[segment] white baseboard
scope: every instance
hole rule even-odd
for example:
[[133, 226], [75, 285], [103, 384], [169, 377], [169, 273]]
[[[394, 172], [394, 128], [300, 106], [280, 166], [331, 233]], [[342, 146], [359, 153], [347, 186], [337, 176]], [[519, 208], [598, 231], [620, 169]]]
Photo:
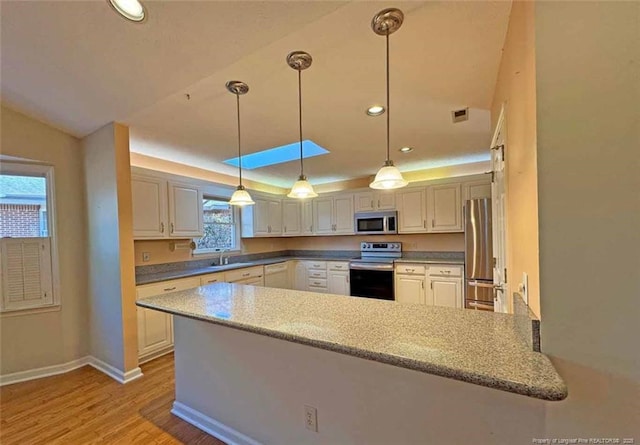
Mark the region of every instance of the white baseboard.
[[118, 369], [92, 356], [86, 356], [66, 363], [39, 368], [8, 374], [0, 375], [0, 386], [8, 385], [12, 384], [66, 373], [84, 366], [89, 365], [109, 376], [120, 383], [125, 384], [138, 378], [143, 375], [139, 367], [124, 373]]
[[143, 375], [141, 370], [138, 366], [132, 370], [125, 372], [123, 372], [117, 368], [103, 361], [91, 356], [88, 364], [98, 370], [109, 376], [120, 383], [125, 384], [130, 382], [140, 377]]
[[175, 415], [183, 420], [222, 441], [230, 445], [261, 445], [259, 442], [216, 420], [196, 410], [189, 407], [178, 401], [174, 401], [171, 413]]
[[25, 381], [47, 377], [65, 373], [80, 368], [89, 364], [91, 358], [90, 356], [86, 356], [66, 363], [39, 368], [23, 371], [2, 375], [0, 375], [0, 386], [8, 385]]
[[155, 359], [167, 354], [171, 353], [175, 350], [174, 349], [173, 345], [172, 345], [168, 347], [154, 352], [150, 354], [142, 356], [139, 357], [139, 365], [141, 365]]

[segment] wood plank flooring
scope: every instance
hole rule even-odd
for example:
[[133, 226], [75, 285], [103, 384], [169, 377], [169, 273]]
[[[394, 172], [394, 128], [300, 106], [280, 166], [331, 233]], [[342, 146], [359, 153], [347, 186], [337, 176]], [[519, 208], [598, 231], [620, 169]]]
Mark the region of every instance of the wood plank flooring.
[[174, 380], [173, 355], [169, 354], [142, 365], [143, 377], [126, 385], [122, 385], [89, 366], [61, 375], [0, 387], [0, 445], [11, 445], [61, 444], [68, 445], [95, 444], [176, 444], [223, 445], [225, 444], [169, 413], [174, 399]]

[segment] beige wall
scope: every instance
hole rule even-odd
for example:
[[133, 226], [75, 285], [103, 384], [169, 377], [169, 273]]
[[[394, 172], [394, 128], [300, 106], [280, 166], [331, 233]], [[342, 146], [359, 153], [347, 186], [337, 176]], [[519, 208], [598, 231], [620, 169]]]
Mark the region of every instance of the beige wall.
[[88, 222], [87, 250], [89, 254], [89, 271], [91, 350], [93, 356], [124, 372], [137, 367], [137, 333], [135, 311], [135, 290], [132, 230], [132, 213], [128, 137], [128, 128], [112, 123], [103, 127], [82, 140], [86, 175], [86, 194]]
[[547, 437], [589, 437], [640, 438], [640, 259], [640, 2], [537, 2], [535, 9], [537, 93], [537, 130], [542, 350], [551, 356], [568, 386], [568, 400], [550, 406], [547, 415]]
[[3, 106], [1, 110], [1, 155], [32, 159], [54, 165], [57, 221], [57, 229], [61, 307], [60, 311], [20, 316], [3, 316], [0, 320], [0, 374], [5, 374], [64, 363], [83, 357], [89, 353], [89, 328], [87, 316], [87, 261], [85, 245], [85, 227], [84, 182], [82, 154], [79, 140], [69, 135]]
[[501, 110], [504, 104], [506, 123], [506, 149], [505, 153], [507, 198], [506, 217], [508, 226], [507, 233], [507, 265], [509, 286], [512, 292], [517, 290], [524, 271], [529, 275], [529, 304], [534, 313], [540, 316], [539, 263], [538, 252], [538, 203], [536, 149], [536, 104], [534, 2], [524, 1], [515, 1], [512, 6], [508, 30], [506, 37], [492, 105], [492, 124], [495, 129]]

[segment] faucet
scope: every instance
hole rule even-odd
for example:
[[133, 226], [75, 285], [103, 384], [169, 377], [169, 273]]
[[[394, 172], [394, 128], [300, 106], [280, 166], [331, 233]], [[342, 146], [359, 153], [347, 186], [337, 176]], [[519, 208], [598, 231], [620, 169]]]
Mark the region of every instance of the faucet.
[[[230, 250], [226, 248], [222, 248], [220, 252], [220, 255], [218, 265], [223, 265], [223, 258], [224, 252]], [[226, 258], [226, 263], [224, 264], [228, 264], [228, 258]]]

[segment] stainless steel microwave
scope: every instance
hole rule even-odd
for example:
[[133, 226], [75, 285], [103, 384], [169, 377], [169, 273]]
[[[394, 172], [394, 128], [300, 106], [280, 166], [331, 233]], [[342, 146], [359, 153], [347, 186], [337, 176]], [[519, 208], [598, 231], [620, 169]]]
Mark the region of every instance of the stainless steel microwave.
[[364, 212], [355, 214], [355, 228], [356, 234], [397, 234], [397, 211], [386, 211], [384, 212]]

